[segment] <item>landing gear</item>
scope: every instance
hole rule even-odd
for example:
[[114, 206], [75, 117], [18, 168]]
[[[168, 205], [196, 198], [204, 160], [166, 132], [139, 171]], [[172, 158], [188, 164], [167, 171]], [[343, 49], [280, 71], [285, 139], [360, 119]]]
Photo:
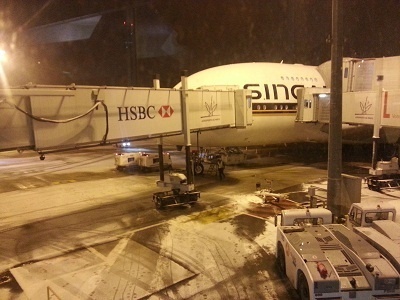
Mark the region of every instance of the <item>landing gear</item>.
[[197, 175], [202, 175], [204, 172], [204, 168], [203, 164], [199, 162], [195, 162], [194, 165], [194, 175], [199, 176]]
[[44, 160], [45, 159], [45, 155], [43, 154], [40, 155], [40, 160]]
[[203, 160], [201, 156], [199, 155], [202, 154], [198, 151], [193, 151], [191, 155], [191, 158], [193, 162], [193, 172], [195, 176], [202, 175], [204, 172]]

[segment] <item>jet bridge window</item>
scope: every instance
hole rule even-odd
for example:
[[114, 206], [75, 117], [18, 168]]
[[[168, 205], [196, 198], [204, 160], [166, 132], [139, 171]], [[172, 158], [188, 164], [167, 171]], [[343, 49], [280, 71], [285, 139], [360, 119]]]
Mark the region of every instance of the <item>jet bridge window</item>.
[[304, 102], [304, 107], [307, 108], [312, 108], [312, 101], [311, 100], [307, 100], [307, 98]]

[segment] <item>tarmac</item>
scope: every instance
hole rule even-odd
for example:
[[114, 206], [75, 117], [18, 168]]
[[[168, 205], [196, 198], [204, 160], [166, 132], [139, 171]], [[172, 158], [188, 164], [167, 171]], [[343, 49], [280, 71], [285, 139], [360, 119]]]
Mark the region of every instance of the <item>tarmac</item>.
[[[249, 168], [226, 167], [227, 179], [221, 183], [213, 173], [196, 179], [199, 188], [204, 190], [205, 203], [214, 201], [222, 195], [228, 199], [225, 205], [215, 208], [208, 204], [205, 210], [179, 216], [168, 221], [162, 221], [146, 228], [142, 228], [111, 238], [103, 234], [83, 237], [88, 246], [77, 250], [60, 243], [45, 246], [25, 255], [1, 252], [0, 270], [9, 270], [24, 292], [17, 295], [11, 293], [4, 298], [5, 293], [0, 291], [1, 299], [110, 299], [140, 299], [162, 292], [171, 298], [214, 299], [238, 294], [238, 298], [253, 298], [261, 295], [243, 289], [243, 285], [251, 285], [255, 282], [245, 283], [247, 276], [241, 275], [241, 283], [232, 282], [226, 285], [235, 268], [242, 268], [250, 263], [249, 256], [273, 255], [276, 235], [271, 219], [276, 207], [274, 198], [263, 200], [255, 195], [257, 188], [273, 188], [274, 192], [288, 195], [289, 201], [282, 201], [279, 208], [294, 207], [307, 198], [308, 188], [313, 188], [321, 201], [325, 204], [327, 185], [325, 169], [295, 163], [287, 166], [279, 157], [254, 157]], [[2, 193], [0, 200], [0, 229], [4, 250], [6, 244], [24, 242], [7, 239], [8, 232], [15, 230], [22, 232], [40, 221], [60, 218], [65, 215], [88, 210], [95, 207], [111, 207], [123, 203], [133, 195], [148, 193], [155, 185], [154, 174], [147, 176], [136, 177], [133, 184], [130, 176], [78, 182], [70, 184], [55, 184], [37, 188], [28, 188]], [[372, 191], [361, 181], [360, 201], [377, 204], [385, 202], [393, 205], [400, 212], [400, 190], [392, 188], [379, 192]], [[253, 290], [263, 290], [263, 299], [277, 299], [290, 296], [276, 282], [266, 288], [264, 272], [257, 272], [249, 277], [263, 285]], [[77, 224], [72, 230], [87, 231], [78, 235], [94, 233]], [[237, 231], [252, 228], [246, 234], [246, 239], [237, 236]], [[121, 231], [125, 223], [131, 223], [125, 216], [120, 218]], [[218, 287], [221, 281], [226, 283], [223, 293]], [[174, 286], [179, 283], [180, 289], [177, 297]], [[263, 232], [253, 233], [256, 228], [262, 228]], [[216, 252], [208, 245], [218, 245]], [[218, 258], [216, 267], [215, 259], [220, 255], [223, 250], [223, 257]], [[263, 163], [263, 168], [254, 167]], [[241, 185], [235, 185], [240, 178]], [[248, 236], [255, 236], [251, 242]], [[138, 257], [131, 253], [141, 253]]]

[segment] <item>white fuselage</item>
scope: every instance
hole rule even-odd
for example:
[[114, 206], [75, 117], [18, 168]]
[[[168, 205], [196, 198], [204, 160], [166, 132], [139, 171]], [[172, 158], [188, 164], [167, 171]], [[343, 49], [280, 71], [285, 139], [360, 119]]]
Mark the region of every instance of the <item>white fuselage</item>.
[[[188, 89], [206, 89], [215, 90], [238, 89], [250, 89], [252, 94], [253, 124], [245, 129], [237, 129], [229, 128], [206, 131], [202, 131], [198, 136], [196, 132], [191, 135], [191, 145], [197, 145], [197, 140], [201, 146], [240, 146], [267, 145], [311, 141], [327, 141], [328, 135], [320, 130], [322, 125], [299, 123], [295, 121], [297, 109], [297, 100], [296, 89], [302, 87], [325, 87], [325, 82], [315, 66], [295, 65], [272, 63], [241, 63], [216, 67], [201, 71], [192, 75], [187, 78]], [[164, 138], [164, 143], [182, 145], [183, 140], [182, 136]], [[180, 83], [174, 88], [181, 88]]]

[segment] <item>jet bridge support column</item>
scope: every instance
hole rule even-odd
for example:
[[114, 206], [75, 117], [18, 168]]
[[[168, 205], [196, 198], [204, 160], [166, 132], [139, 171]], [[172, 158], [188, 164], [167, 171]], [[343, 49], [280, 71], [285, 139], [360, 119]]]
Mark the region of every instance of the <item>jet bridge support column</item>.
[[373, 143], [372, 162], [372, 170], [376, 170], [377, 161], [378, 141], [380, 138], [379, 132], [381, 123], [382, 100], [382, 91], [383, 75], [378, 75], [377, 77], [378, 85], [377, 102], [376, 100], [375, 110], [373, 135], [372, 140], [373, 138]]
[[163, 144], [163, 139], [164, 138], [160, 137], [158, 143], [158, 147], [159, 161], [160, 177], [160, 181], [164, 181], [164, 167]]
[[183, 127], [183, 131], [184, 135], [186, 164], [187, 182], [189, 184], [193, 184], [193, 177], [191, 157], [190, 152], [191, 144], [190, 131], [189, 118], [188, 113], [189, 115], [189, 107], [187, 104], [187, 85], [188, 87], [187, 80], [187, 72], [185, 69], [182, 73], [181, 79], [182, 85], [181, 90], [182, 88], [181, 95], [182, 107]]
[[[160, 181], [164, 181], [165, 177], [164, 176], [164, 165], [163, 146], [163, 139], [161, 136], [158, 140], [158, 145], [159, 163], [160, 177]], [[155, 74], [155, 78], [153, 80], [153, 85], [154, 89], [159, 89], [160, 87], [160, 78], [159, 74]]]

